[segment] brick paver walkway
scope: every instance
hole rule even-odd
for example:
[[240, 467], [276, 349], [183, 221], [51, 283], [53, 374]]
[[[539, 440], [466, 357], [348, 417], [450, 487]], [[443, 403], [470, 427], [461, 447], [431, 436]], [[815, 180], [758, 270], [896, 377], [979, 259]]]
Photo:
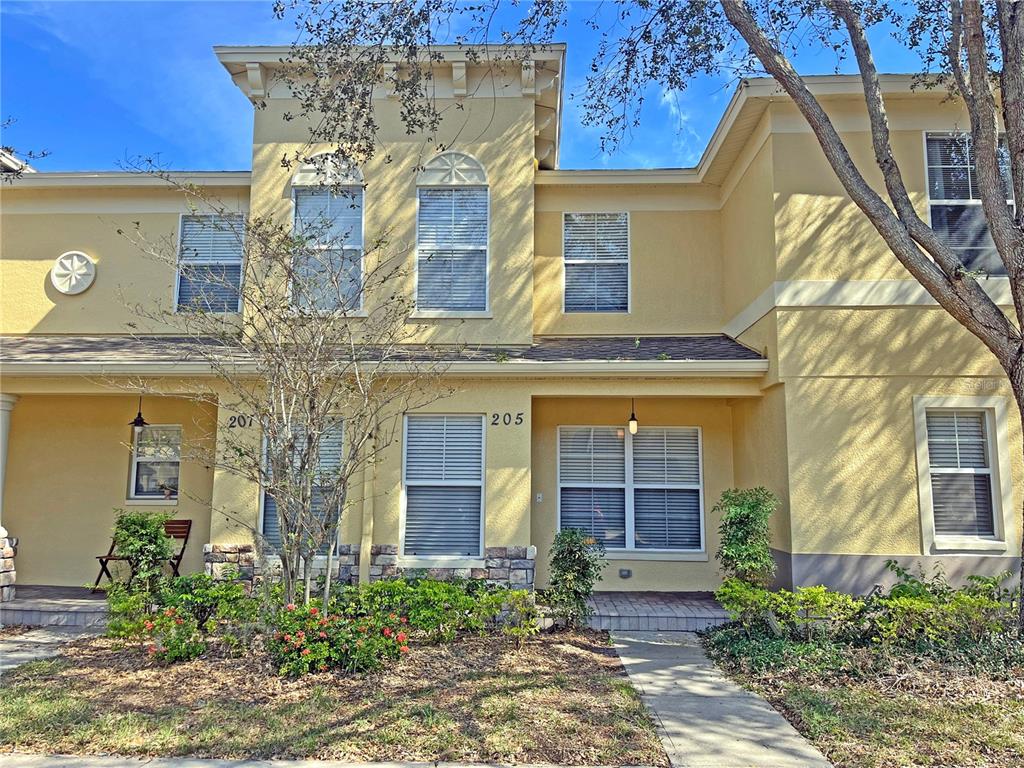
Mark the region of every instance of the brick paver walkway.
[[629, 592], [600, 592], [594, 594], [589, 603], [593, 612], [590, 623], [594, 629], [637, 631], [681, 631], [694, 632], [727, 622], [730, 617], [709, 593]]

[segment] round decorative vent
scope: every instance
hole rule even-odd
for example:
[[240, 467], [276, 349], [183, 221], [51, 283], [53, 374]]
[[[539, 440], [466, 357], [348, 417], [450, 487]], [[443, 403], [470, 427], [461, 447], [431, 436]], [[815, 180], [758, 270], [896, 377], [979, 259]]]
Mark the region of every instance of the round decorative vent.
[[77, 251], [69, 251], [57, 258], [51, 270], [51, 283], [61, 293], [67, 295], [74, 295], [82, 293], [89, 288], [95, 279], [96, 269], [95, 261], [85, 253]]

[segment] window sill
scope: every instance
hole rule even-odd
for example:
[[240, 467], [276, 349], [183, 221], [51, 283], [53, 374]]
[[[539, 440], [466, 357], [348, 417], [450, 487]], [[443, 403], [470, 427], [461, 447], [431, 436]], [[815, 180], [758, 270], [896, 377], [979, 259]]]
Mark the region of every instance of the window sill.
[[144, 498], [132, 499], [130, 498], [125, 500], [125, 506], [159, 506], [170, 507], [178, 505], [178, 499], [166, 499]]
[[493, 319], [493, 313], [489, 311], [468, 311], [422, 310], [411, 313], [409, 317], [410, 320], [427, 319], [444, 319], [448, 318], [457, 319]]
[[973, 537], [935, 537], [932, 548], [934, 554], [954, 554], [966, 551], [981, 552], [1006, 552], [1008, 548], [1007, 542], [1002, 540], [977, 538]]
[[481, 558], [446, 556], [427, 557], [421, 556], [410, 556], [400, 555], [397, 563], [398, 567], [417, 569], [424, 568], [486, 568], [485, 559]]
[[709, 558], [707, 551], [674, 551], [642, 550], [619, 550], [605, 549], [606, 560], [613, 561], [623, 561], [627, 560], [642, 561], [689, 562], [708, 562]]

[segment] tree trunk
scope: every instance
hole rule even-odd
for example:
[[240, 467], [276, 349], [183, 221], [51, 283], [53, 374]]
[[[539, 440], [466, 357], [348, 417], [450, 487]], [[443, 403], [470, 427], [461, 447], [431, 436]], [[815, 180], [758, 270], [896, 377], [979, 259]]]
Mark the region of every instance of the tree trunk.
[[[1007, 370], [1021, 420], [1022, 428], [1024, 428], [1024, 356], [1017, 358], [1016, 365]], [[1020, 583], [1018, 587], [1018, 634], [1024, 639], [1024, 499], [1022, 499], [1021, 518], [1021, 547], [1020, 551], [1021, 561], [1019, 573]], [[1001, 479], [1001, 482], [1007, 482], [1012, 483], [1012, 478]], [[1022, 441], [1021, 457], [1024, 457], [1024, 441]]]

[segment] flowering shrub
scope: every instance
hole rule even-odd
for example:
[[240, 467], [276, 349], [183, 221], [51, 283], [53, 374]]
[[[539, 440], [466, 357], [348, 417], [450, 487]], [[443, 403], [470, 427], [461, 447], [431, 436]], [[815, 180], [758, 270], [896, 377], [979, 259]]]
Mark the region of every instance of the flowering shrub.
[[181, 612], [174, 608], [166, 608], [143, 621], [143, 632], [146, 639], [145, 646], [148, 654], [155, 659], [166, 662], [186, 661], [196, 658], [206, 650], [206, 645], [202, 638], [196, 618]]
[[324, 611], [317, 605], [301, 606], [289, 604], [275, 616], [274, 634], [268, 640], [268, 648], [281, 674], [296, 677], [316, 671], [340, 670], [348, 672], [364, 672], [376, 669], [408, 652], [408, 620], [396, 613], [350, 616]]

